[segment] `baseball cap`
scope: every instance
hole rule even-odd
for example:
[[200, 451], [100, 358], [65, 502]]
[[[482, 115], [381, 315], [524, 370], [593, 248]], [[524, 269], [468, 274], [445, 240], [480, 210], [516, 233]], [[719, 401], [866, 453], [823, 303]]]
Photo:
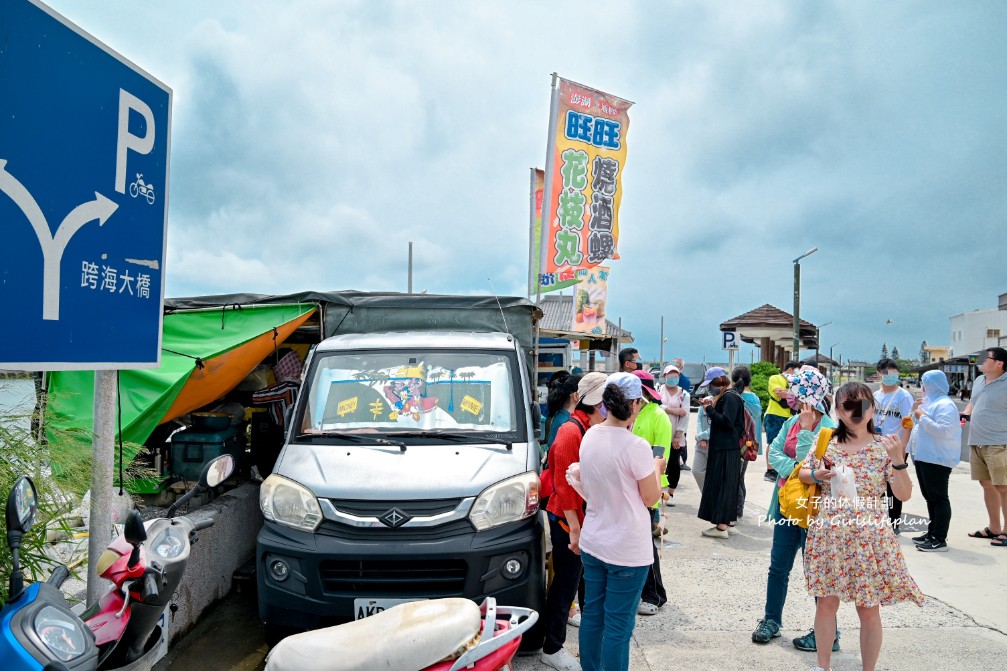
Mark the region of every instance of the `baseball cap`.
[[643, 397], [642, 384], [641, 379], [632, 373], [619, 372], [608, 376], [605, 386], [613, 385], [619, 387], [628, 400], [633, 400], [638, 399]]
[[661, 400], [660, 394], [655, 390], [655, 381], [653, 375], [647, 371], [639, 369], [631, 373], [641, 380], [643, 390], [649, 394], [651, 398], [660, 402]]
[[722, 376], [727, 376], [725, 369], [718, 367], [712, 367], [706, 371], [703, 381], [700, 385], [700, 387], [706, 387], [715, 379]]
[[662, 375], [667, 376], [670, 372], [674, 372], [679, 373], [681, 372], [679, 368], [673, 364], [669, 364], [663, 369]]
[[607, 379], [606, 374], [599, 372], [589, 372], [580, 381], [578, 385], [578, 393], [580, 397], [580, 402], [586, 405], [593, 406], [597, 405], [601, 402], [605, 384]]

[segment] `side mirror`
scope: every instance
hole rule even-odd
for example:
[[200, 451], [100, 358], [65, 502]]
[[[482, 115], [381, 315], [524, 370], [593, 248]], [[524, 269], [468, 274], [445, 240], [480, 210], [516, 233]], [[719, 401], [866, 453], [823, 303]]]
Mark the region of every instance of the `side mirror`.
[[200, 485], [205, 488], [212, 488], [218, 486], [230, 477], [234, 470], [235, 465], [233, 456], [229, 454], [224, 454], [208, 462], [203, 471], [200, 478]]
[[25, 533], [33, 526], [37, 512], [37, 494], [34, 484], [28, 477], [22, 476], [16, 482], [9, 496], [6, 509], [6, 526], [9, 531]]
[[533, 429], [533, 436], [535, 440], [540, 440], [543, 438], [542, 425], [542, 414], [540, 404], [533, 402], [530, 407], [530, 411]]
[[123, 535], [127, 542], [133, 546], [127, 565], [130, 569], [134, 568], [140, 561], [140, 548], [142, 544], [147, 538], [146, 532], [142, 518], [137, 510], [133, 510], [128, 516], [125, 522]]

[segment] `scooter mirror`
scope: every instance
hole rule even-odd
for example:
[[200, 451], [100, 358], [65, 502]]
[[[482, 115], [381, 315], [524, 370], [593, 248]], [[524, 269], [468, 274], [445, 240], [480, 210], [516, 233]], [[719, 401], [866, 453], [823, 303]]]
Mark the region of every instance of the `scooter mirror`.
[[147, 536], [142, 517], [136, 510], [132, 510], [125, 521], [123, 534], [127, 542], [135, 547], [147, 540]]
[[224, 454], [210, 461], [205, 467], [200, 479], [200, 484], [204, 487], [216, 487], [226, 480], [234, 472], [234, 459], [232, 455], [228, 454]]
[[33, 483], [28, 477], [22, 476], [16, 482], [9, 496], [6, 509], [6, 526], [9, 531], [14, 531], [23, 533], [28, 531], [34, 523], [37, 511], [37, 493]]

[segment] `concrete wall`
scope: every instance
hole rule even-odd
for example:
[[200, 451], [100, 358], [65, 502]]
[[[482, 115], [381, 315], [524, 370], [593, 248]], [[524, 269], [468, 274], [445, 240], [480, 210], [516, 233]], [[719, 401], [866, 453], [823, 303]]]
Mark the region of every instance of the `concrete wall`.
[[981, 351], [987, 348], [999, 346], [999, 338], [986, 338], [988, 329], [999, 329], [1001, 337], [1007, 333], [1007, 310], [988, 309], [964, 313], [951, 317], [951, 356], [962, 356]]
[[209, 518], [214, 518], [214, 526], [199, 532], [198, 542], [193, 545], [185, 573], [174, 600], [179, 607], [169, 626], [169, 642], [172, 643], [194, 626], [202, 613], [214, 603], [227, 595], [231, 589], [233, 571], [254, 556], [257, 533], [262, 525], [262, 518], [258, 503], [259, 483], [246, 483], [194, 511], [189, 518], [196, 522]]

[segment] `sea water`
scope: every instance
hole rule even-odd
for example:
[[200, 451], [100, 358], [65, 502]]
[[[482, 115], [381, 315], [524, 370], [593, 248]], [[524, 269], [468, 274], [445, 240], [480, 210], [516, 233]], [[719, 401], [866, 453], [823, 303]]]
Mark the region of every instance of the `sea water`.
[[23, 425], [26, 429], [30, 427], [30, 416], [34, 408], [36, 398], [34, 382], [32, 379], [13, 378], [0, 378], [0, 416], [5, 419], [17, 417], [17, 422]]

